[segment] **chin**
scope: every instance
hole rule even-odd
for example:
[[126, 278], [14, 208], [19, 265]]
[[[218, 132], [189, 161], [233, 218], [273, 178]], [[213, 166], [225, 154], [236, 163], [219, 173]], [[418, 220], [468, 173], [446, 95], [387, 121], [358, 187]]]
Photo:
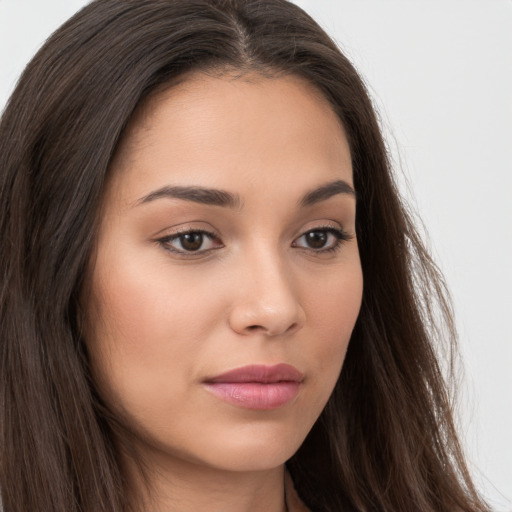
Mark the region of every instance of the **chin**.
[[171, 437], [161, 436], [149, 438], [145, 436], [143, 442], [146, 446], [142, 448], [142, 453], [148, 453], [147, 446], [151, 445], [153, 455], [159, 458], [161, 464], [201, 466], [206, 469], [212, 469], [231, 472], [242, 472], [263, 471], [278, 467], [291, 458], [301, 445], [309, 430], [308, 428], [299, 429], [274, 423], [248, 426], [240, 426], [222, 431], [211, 429], [201, 434], [196, 433], [187, 438], [183, 438], [181, 442], [176, 443], [176, 437], [170, 442]]
[[222, 465], [226, 470], [241, 471], [254, 471], [270, 469], [283, 464], [299, 449], [310, 429], [311, 425], [307, 424], [299, 425], [295, 422], [280, 422], [274, 419], [274, 421], [262, 422], [246, 425], [241, 425], [224, 432], [218, 432], [214, 440], [212, 439], [209, 450], [204, 449], [203, 453], [208, 455], [210, 460], [218, 465]]
[[210, 458], [212, 466], [227, 471], [246, 472], [263, 471], [278, 467], [284, 464], [298, 449], [300, 445], [284, 443], [276, 441], [272, 443], [259, 443], [252, 441], [238, 446], [230, 447], [221, 451], [215, 456]]

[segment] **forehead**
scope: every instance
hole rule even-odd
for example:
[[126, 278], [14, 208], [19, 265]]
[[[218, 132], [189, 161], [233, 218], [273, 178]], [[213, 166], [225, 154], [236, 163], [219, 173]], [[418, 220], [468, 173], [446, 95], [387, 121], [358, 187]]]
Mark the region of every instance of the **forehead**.
[[288, 180], [291, 187], [296, 180], [305, 179], [304, 186], [314, 186], [316, 182], [341, 178], [351, 183], [352, 175], [350, 152], [341, 122], [329, 103], [319, 91], [302, 78], [291, 75], [268, 78], [255, 73], [240, 76], [230, 75], [214, 76], [198, 73], [188, 76], [179, 83], [150, 97], [135, 113], [124, 136], [113, 164], [114, 180], [129, 181], [141, 188], [161, 185], [162, 181], [171, 181], [175, 184], [187, 184], [198, 179], [202, 185], [227, 188], [237, 183], [248, 185], [257, 179], [270, 187], [275, 180]]
[[[172, 82], [159, 88], [151, 93], [138, 107], [133, 115], [129, 126], [128, 135], [139, 129], [144, 127], [148, 128], [151, 121], [162, 109], [162, 104], [173, 102], [171, 109], [178, 113], [180, 109], [188, 109], [195, 105], [200, 109], [207, 105], [220, 104], [238, 106], [244, 104], [248, 107], [248, 98], [253, 104], [255, 110], [262, 110], [276, 99], [285, 106], [292, 106], [298, 107], [297, 113], [302, 112], [307, 115], [311, 110], [312, 102], [316, 103], [314, 110], [320, 108], [342, 128], [338, 118], [334, 113], [331, 105], [320, 89], [304, 78], [295, 74], [276, 73], [262, 74], [256, 71], [241, 72], [227, 70], [223, 72], [200, 72], [196, 71], [184, 74]], [[288, 99], [285, 105], [284, 96]], [[260, 101], [253, 103], [259, 97]]]

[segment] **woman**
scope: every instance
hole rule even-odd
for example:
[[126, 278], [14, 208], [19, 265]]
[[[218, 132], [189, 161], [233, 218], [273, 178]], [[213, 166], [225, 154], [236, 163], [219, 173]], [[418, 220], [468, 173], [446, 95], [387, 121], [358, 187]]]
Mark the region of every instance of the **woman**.
[[1, 307], [2, 418], [2, 497], [6, 511], [216, 510], [409, 511], [486, 510], [471, 482], [454, 430], [448, 395], [433, 347], [440, 340], [453, 344], [453, 328], [442, 280], [420, 241], [398, 197], [373, 109], [359, 76], [323, 31], [300, 9], [284, 0], [99, 0], [91, 3], [56, 32], [29, 65], [4, 112], [0, 128], [2, 270]]

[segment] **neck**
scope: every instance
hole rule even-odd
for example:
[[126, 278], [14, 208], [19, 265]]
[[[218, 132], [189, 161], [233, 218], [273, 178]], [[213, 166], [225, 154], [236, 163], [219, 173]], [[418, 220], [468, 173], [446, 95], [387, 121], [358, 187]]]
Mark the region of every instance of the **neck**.
[[129, 486], [132, 491], [131, 502], [136, 503], [134, 510], [148, 512], [195, 512], [199, 510], [207, 510], [211, 512], [287, 512], [284, 494], [284, 464], [275, 468], [253, 471], [227, 471], [173, 458], [161, 457], [157, 460], [145, 458], [142, 471], [132, 460], [126, 463]]

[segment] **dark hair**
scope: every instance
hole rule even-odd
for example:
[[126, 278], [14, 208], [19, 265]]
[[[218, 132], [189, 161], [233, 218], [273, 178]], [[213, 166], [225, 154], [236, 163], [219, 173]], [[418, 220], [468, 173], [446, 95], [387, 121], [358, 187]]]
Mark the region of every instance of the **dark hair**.
[[134, 111], [151, 92], [169, 85], [188, 71], [257, 71], [268, 75], [291, 74], [305, 78], [327, 98], [343, 124], [350, 144], [357, 198], [357, 230], [364, 281], [363, 301], [340, 378], [324, 411], [300, 449], [287, 463], [300, 495], [312, 511], [486, 511], [471, 482], [456, 435], [449, 396], [436, 355], [437, 344], [448, 347], [447, 356], [451, 356], [455, 341], [451, 312], [440, 275], [421, 242], [398, 195], [376, 117], [361, 78], [331, 40], [307, 14], [286, 0], [95, 0], [58, 29], [28, 65], [6, 107], [0, 126], [0, 271], [1, 457], [0, 482], [5, 512], [47, 511], [60, 512], [128, 511], [113, 419], [98, 397], [88, 369], [87, 354], [80, 333], [80, 300], [94, 243], [105, 180], [116, 148]]

